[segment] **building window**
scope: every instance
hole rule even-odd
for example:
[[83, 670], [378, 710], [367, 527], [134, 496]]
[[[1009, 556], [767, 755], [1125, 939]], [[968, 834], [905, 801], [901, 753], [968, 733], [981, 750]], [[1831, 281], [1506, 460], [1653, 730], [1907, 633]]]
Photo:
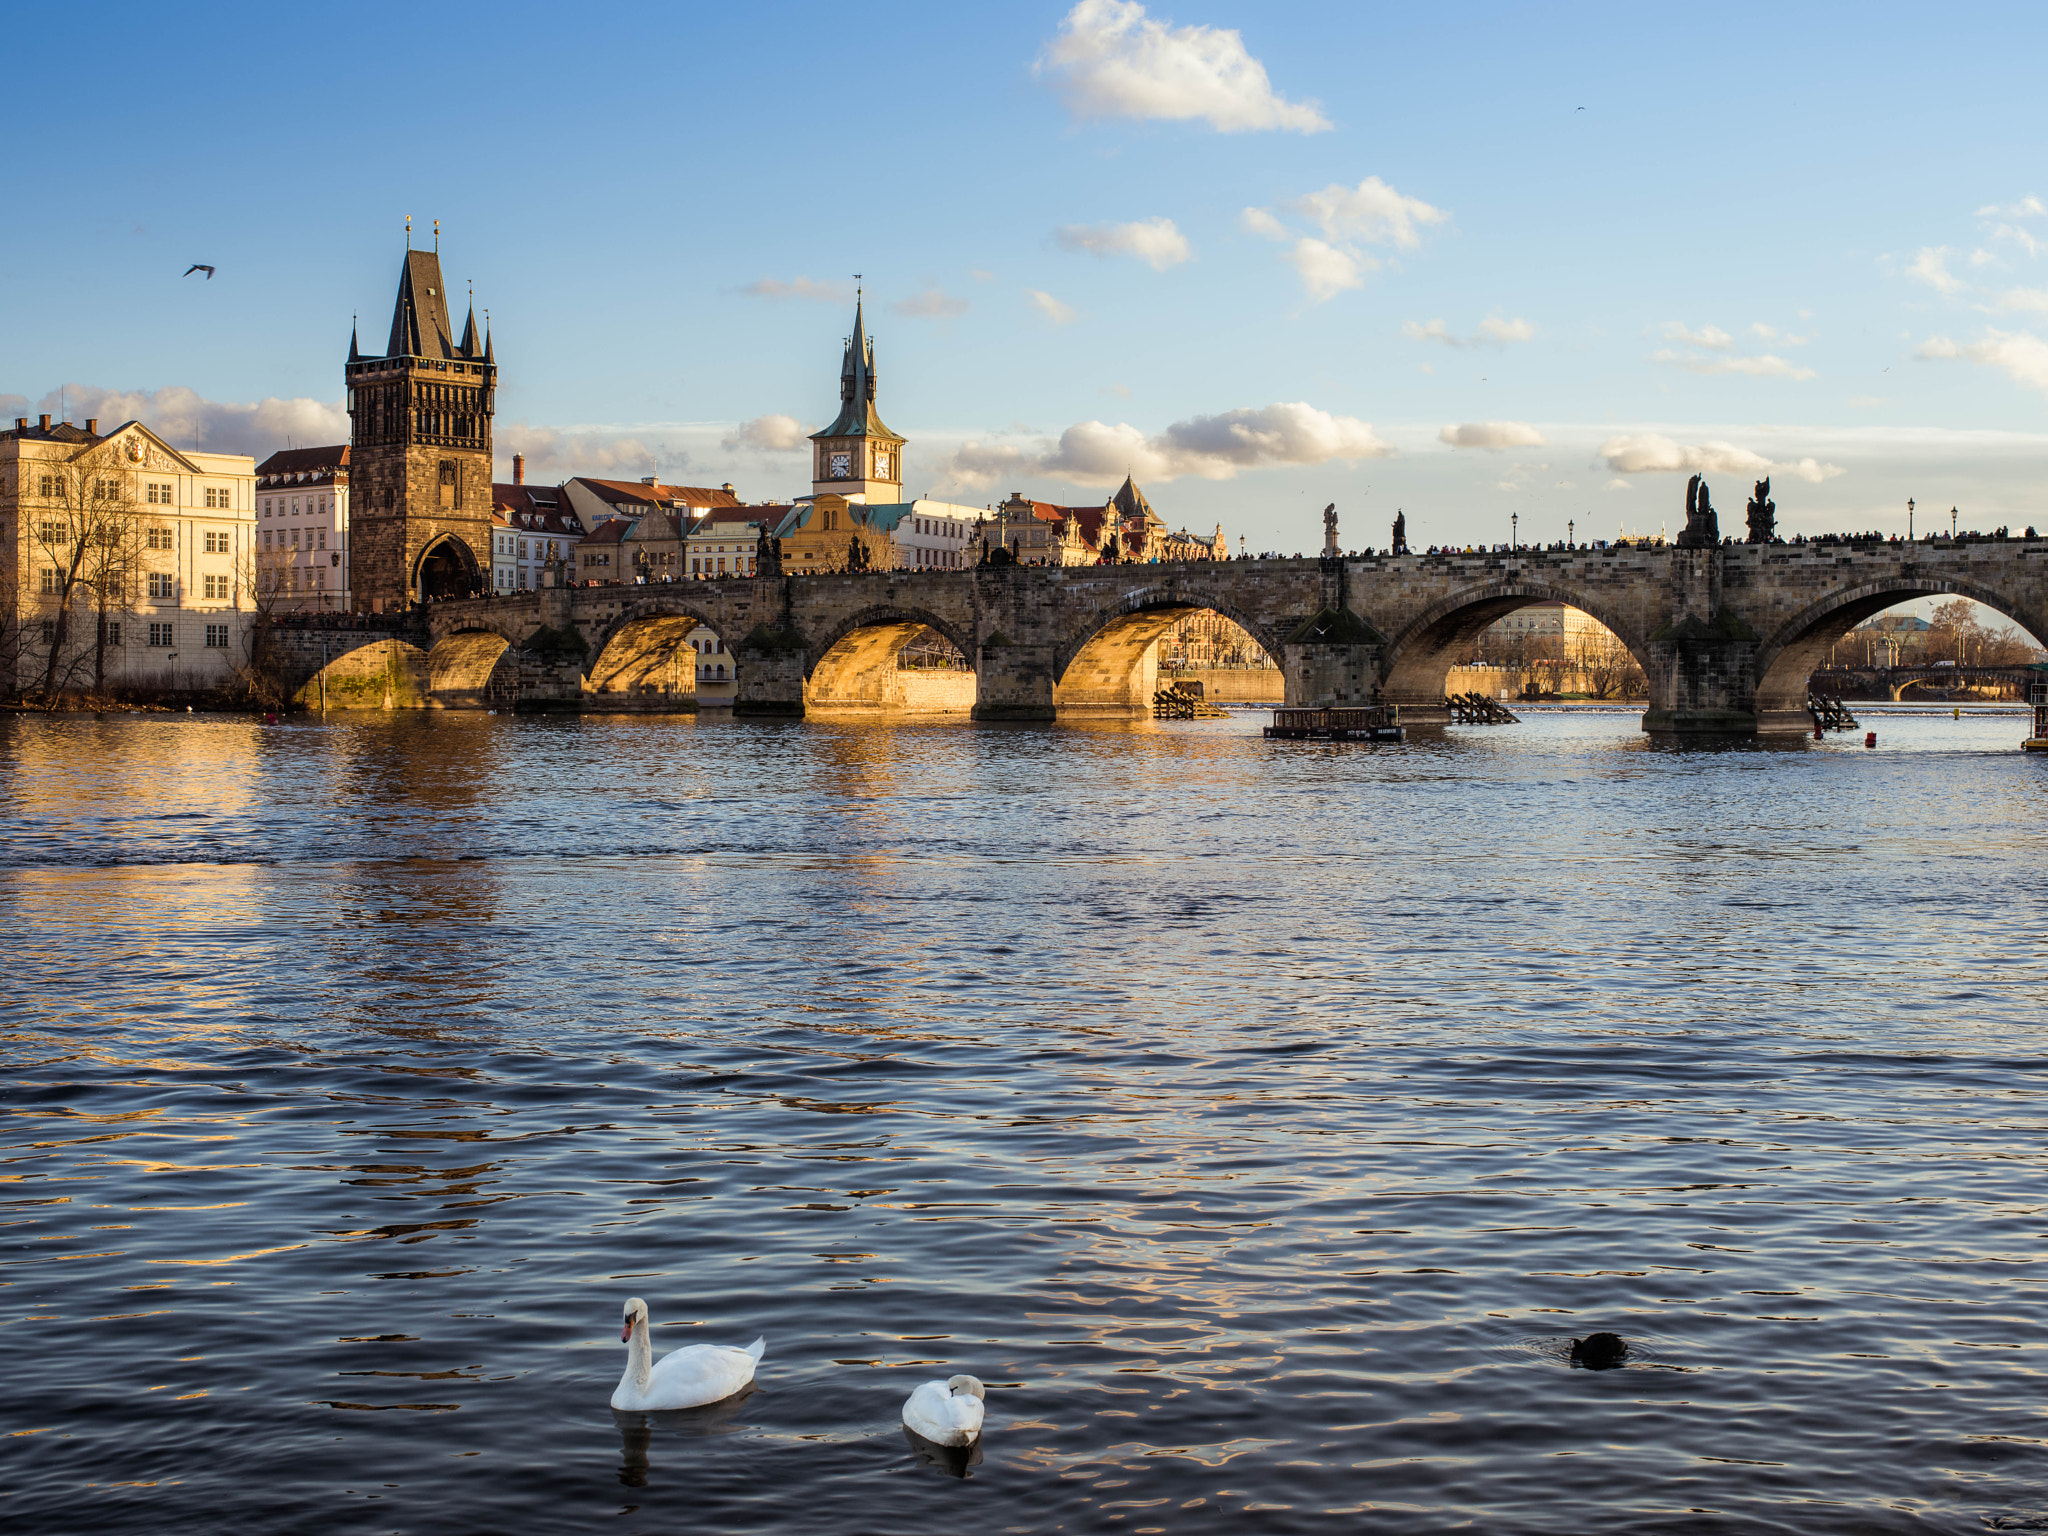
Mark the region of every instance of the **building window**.
[[204, 548], [207, 553], [230, 553], [229, 534], [225, 532], [207, 532], [204, 536]]
[[55, 595], [58, 590], [57, 578], [59, 572], [53, 567], [44, 567], [41, 571], [40, 591], [41, 595]]
[[157, 525], [147, 529], [145, 533], [145, 546], [152, 550], [169, 550], [173, 548], [173, 531], [169, 526]]
[[171, 599], [174, 595], [174, 577], [172, 573], [154, 572], [148, 574], [147, 583], [148, 596], [152, 599]]
[[210, 509], [225, 509], [231, 507], [229, 489], [209, 487], [204, 490], [204, 506]]
[[210, 574], [203, 577], [203, 590], [205, 598], [211, 600], [225, 600], [229, 595], [229, 578], [225, 575], [214, 575]]
[[53, 620], [43, 620], [40, 624], [41, 643], [46, 647], [54, 644], [55, 634], [55, 625]]
[[38, 494], [45, 498], [53, 498], [56, 494], [56, 482], [53, 476], [44, 475], [38, 478]]
[[106, 643], [111, 648], [119, 648], [122, 643], [122, 630], [120, 622], [109, 622], [106, 626]]
[[148, 627], [148, 644], [152, 647], [169, 647], [174, 644], [173, 635], [174, 626], [168, 623], [151, 623]]
[[225, 624], [210, 624], [205, 627], [205, 647], [216, 649], [227, 649], [229, 642], [229, 626]]
[[439, 461], [439, 494], [440, 504], [443, 509], [454, 509], [460, 506], [459, 484], [456, 464], [452, 461]]
[[322, 569], [316, 572], [315, 584], [319, 590], [325, 591], [326, 585], [326, 570]]
[[148, 505], [172, 505], [172, 485], [158, 482], [146, 482], [145, 487], [145, 499]]

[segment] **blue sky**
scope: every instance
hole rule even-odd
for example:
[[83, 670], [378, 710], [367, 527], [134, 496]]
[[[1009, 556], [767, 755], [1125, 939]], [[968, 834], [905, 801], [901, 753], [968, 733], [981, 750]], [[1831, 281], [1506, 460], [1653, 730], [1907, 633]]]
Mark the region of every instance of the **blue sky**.
[[1677, 529], [1688, 469], [1707, 471], [1727, 528], [1768, 466], [1785, 529], [1904, 528], [1906, 498], [1973, 526], [2048, 524], [2048, 211], [2038, 79], [2048, 28], [2042, 7], [1385, 6], [1083, 0], [1082, 6], [606, 6], [102, 7], [87, 71], [70, 12], [20, 10], [8, 23], [16, 58], [70, 61], [13, 74], [0, 390], [11, 409], [142, 417], [222, 450], [335, 438], [350, 315], [384, 333], [408, 215], [492, 316], [502, 370], [499, 452], [527, 449], [535, 474], [656, 472], [765, 499], [807, 489], [807, 459], [785, 445], [832, 415], [851, 273], [865, 273], [886, 419], [908, 438], [908, 489], [981, 505], [1011, 491], [1093, 501], [1131, 467], [1166, 518], [1281, 550], [1313, 547], [1324, 502], [1338, 502], [1346, 544], [1383, 543], [1396, 505], [1422, 542], [1539, 538]]

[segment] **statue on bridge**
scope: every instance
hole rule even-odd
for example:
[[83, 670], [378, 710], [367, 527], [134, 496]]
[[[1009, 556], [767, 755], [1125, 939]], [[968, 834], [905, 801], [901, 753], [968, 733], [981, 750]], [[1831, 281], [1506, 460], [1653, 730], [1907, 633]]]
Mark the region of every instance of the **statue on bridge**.
[[1408, 553], [1405, 513], [1397, 508], [1397, 515], [1393, 525], [1391, 553], [1395, 555], [1404, 555]]
[[1336, 513], [1335, 504], [1331, 503], [1323, 510], [1324, 550], [1325, 555], [1339, 553], [1338, 538], [1338, 521]]
[[1716, 514], [1711, 507], [1708, 488], [1702, 477], [1696, 473], [1690, 478], [1686, 501], [1687, 523], [1675, 543], [1681, 548], [1715, 548], [1720, 544]]
[[1747, 505], [1748, 542], [1754, 544], [1768, 544], [1775, 541], [1775, 503], [1770, 500], [1770, 479], [1766, 478], [1755, 483], [1753, 497]]

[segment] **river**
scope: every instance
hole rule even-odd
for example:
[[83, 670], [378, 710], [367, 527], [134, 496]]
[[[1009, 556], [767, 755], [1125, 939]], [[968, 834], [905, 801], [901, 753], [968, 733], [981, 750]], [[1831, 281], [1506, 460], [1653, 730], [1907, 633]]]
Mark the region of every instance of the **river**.
[[[1257, 717], [1086, 728], [690, 719], [59, 717], [0, 721], [0, 938], [6, 942], [0, 1524], [24, 1532], [1357, 1532], [1956, 1532], [2048, 1528], [2048, 1063], [2048, 762], [2018, 753], [2019, 715], [1872, 716], [1880, 737], [1685, 747], [1642, 737], [1630, 712], [1582, 712], [1356, 748], [1262, 740]], [[768, 1340], [754, 1390], [692, 1414], [615, 1415], [621, 1303], [646, 1297], [657, 1345]], [[986, 1382], [987, 1431], [972, 1465], [918, 1454], [897, 1419], [913, 1385], [963, 1371]], [[1601, 1330], [1629, 1341], [1620, 1368], [1576, 1368], [1569, 1341]]]

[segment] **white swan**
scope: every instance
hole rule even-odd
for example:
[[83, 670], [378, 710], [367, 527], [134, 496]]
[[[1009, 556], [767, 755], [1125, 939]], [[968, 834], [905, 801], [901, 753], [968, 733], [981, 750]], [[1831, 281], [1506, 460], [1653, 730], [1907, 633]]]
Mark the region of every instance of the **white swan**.
[[920, 1385], [905, 1403], [902, 1415], [905, 1426], [924, 1439], [940, 1446], [964, 1447], [973, 1444], [982, 1431], [985, 1385], [971, 1375], [956, 1375], [944, 1381], [933, 1380]]
[[697, 1407], [732, 1396], [753, 1381], [755, 1366], [765, 1353], [765, 1340], [758, 1339], [744, 1349], [703, 1344], [680, 1347], [655, 1362], [651, 1349], [649, 1313], [644, 1299], [632, 1298], [625, 1302], [621, 1340], [629, 1345], [627, 1366], [611, 1399], [613, 1409], [652, 1411]]

